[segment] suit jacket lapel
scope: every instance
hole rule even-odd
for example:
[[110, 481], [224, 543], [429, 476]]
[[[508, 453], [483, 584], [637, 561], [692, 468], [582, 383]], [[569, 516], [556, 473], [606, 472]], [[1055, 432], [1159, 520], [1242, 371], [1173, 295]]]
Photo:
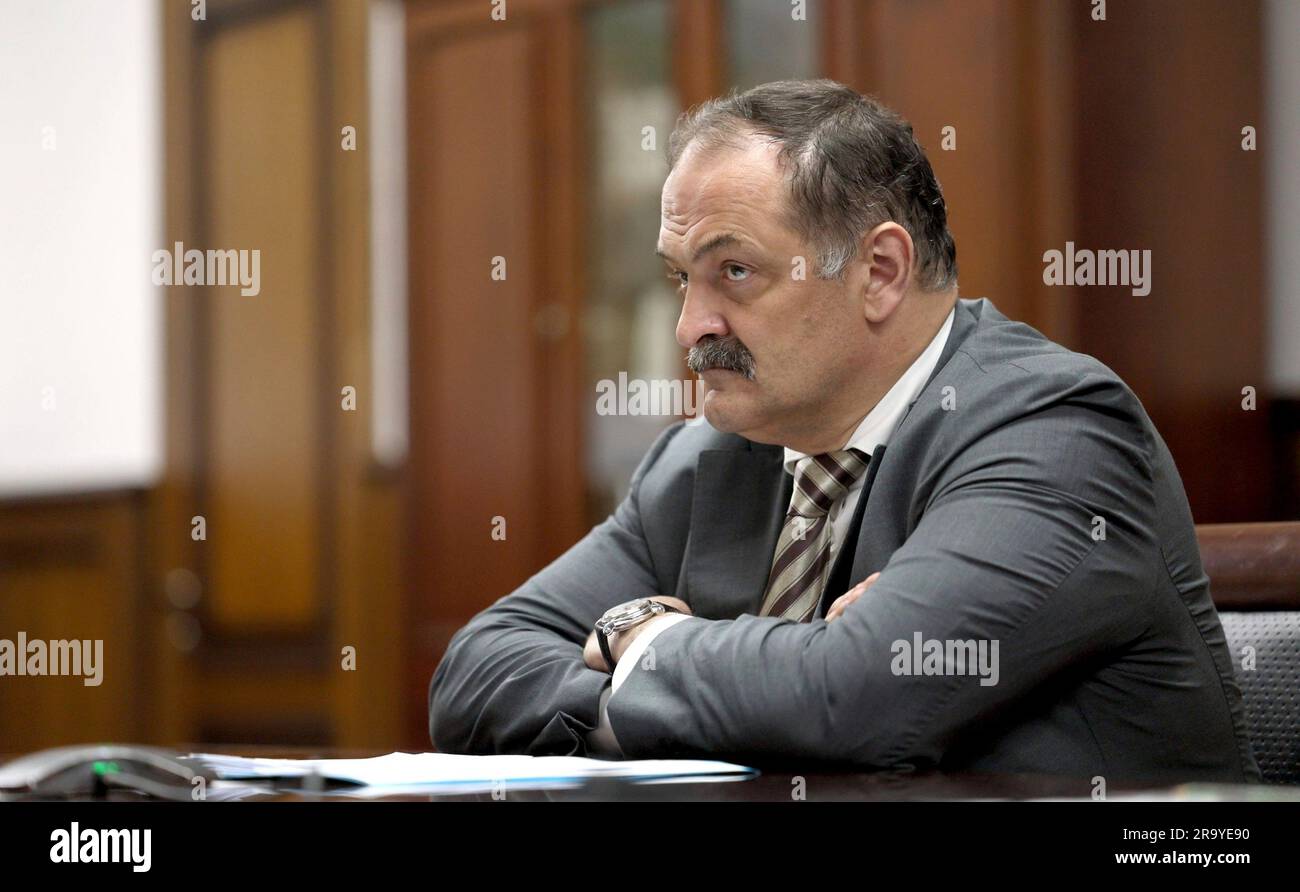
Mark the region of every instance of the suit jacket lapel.
[[782, 466], [783, 451], [780, 447], [754, 443], [738, 438], [741, 448], [703, 451], [699, 456], [695, 479], [689, 535], [678, 596], [690, 603], [694, 614], [708, 618], [733, 618], [743, 613], [758, 614], [772, 559], [794, 483]]
[[892, 551], [888, 543], [880, 541], [878, 536], [874, 535], [878, 530], [876, 526], [864, 521], [869, 503], [869, 496], [887, 451], [887, 445], [881, 444], [874, 450], [857, 506], [854, 523], [850, 533], [857, 532], [852, 568], [850, 578], [844, 581], [843, 589], [823, 601], [822, 608], [817, 615], [822, 617], [833, 600], [874, 572], [882, 569]]
[[[868, 497], [875, 479], [885, 462], [887, 444], [882, 444], [874, 451], [857, 509], [854, 523], [857, 534], [851, 574], [844, 587], [846, 591], [871, 574], [882, 569], [900, 543], [893, 541], [891, 534], [892, 526], [871, 522], [868, 513], [870, 507]], [[973, 308], [975, 302], [962, 300], [957, 303], [952, 328], [935, 367], [918, 397], [909, 407], [892, 434], [890, 442], [898, 445], [906, 430], [906, 424], [921, 401], [927, 401], [920, 411], [940, 411], [939, 402], [929, 394], [930, 387], [941, 374], [953, 356], [975, 327], [979, 318]], [[817, 616], [823, 616], [831, 601], [844, 592], [840, 592], [824, 600]], [[892, 461], [905, 461], [908, 455], [895, 448]]]

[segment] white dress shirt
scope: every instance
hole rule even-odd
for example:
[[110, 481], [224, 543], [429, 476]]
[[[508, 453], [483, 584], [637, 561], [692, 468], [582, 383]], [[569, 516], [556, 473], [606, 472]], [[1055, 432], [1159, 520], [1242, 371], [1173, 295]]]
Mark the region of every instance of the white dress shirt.
[[[917, 398], [936, 365], [953, 323], [955, 312], [954, 308], [929, 344], [862, 421], [842, 449], [855, 448], [869, 455], [887, 441], [910, 406]], [[623, 755], [607, 716], [607, 702], [635, 668], [654, 638], [675, 624], [694, 618], [684, 614], [669, 614], [647, 620], [645, 627], [617, 662], [610, 685], [601, 693], [598, 727], [587, 735], [587, 742], [596, 753], [609, 755]], [[835, 555], [848, 532], [865, 479], [865, 474], [851, 485], [845, 496], [833, 504], [829, 513], [831, 528], [831, 554]], [[786, 447], [784, 451], [785, 471], [794, 477], [796, 465], [808, 455]]]

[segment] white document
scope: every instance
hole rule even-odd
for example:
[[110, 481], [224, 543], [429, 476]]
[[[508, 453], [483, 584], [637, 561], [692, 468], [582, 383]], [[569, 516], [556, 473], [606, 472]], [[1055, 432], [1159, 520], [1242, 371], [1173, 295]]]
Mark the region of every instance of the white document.
[[387, 755], [360, 759], [317, 759], [313, 760], [249, 758], [217, 754], [197, 753], [188, 755], [216, 773], [221, 780], [239, 780], [313, 777], [383, 788], [444, 787], [461, 789], [505, 787], [572, 786], [597, 778], [613, 778], [645, 782], [741, 779], [758, 773], [755, 769], [737, 764], [710, 760], [633, 760], [615, 761], [580, 757], [499, 755], [491, 756], [395, 752]]

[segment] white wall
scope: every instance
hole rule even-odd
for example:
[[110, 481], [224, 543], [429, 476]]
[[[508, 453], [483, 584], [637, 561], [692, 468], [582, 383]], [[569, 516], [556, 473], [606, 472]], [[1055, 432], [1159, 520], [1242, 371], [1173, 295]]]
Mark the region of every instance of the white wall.
[[145, 484], [156, 477], [161, 460], [161, 290], [151, 285], [151, 253], [161, 246], [160, 10], [152, 0], [0, 0], [0, 496]]

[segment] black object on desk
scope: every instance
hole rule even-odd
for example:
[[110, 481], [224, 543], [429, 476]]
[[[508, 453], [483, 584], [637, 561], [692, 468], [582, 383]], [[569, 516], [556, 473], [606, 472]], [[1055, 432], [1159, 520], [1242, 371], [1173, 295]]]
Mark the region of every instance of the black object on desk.
[[128, 789], [157, 798], [181, 801], [191, 800], [195, 779], [213, 780], [214, 775], [195, 762], [163, 748], [133, 745], [94, 744], [67, 746], [44, 750], [18, 758], [0, 767], [0, 793], [44, 798], [102, 796], [112, 789]]

